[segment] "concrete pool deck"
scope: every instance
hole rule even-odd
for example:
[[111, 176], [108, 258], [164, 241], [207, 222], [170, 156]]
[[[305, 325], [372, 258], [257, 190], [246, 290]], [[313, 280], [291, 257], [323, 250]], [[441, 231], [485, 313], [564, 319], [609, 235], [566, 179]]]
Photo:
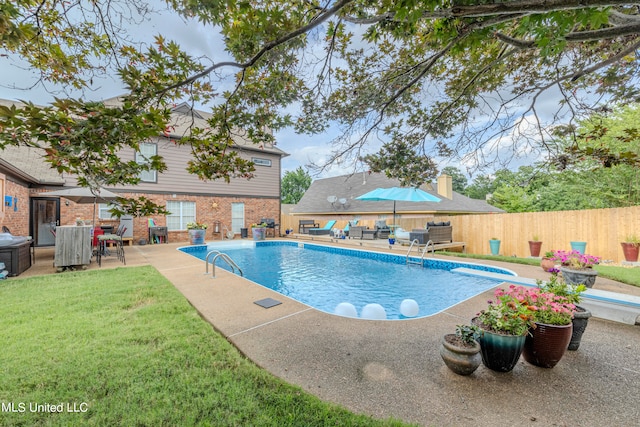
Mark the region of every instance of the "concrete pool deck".
[[[541, 369], [528, 364], [521, 359], [511, 373], [496, 373], [482, 366], [470, 377], [460, 377], [446, 368], [439, 355], [440, 339], [446, 333], [452, 332], [457, 324], [468, 323], [492, 295], [490, 291], [427, 318], [398, 321], [375, 321], [344, 318], [321, 312], [219, 269], [215, 279], [206, 275], [203, 261], [175, 250], [183, 244], [169, 244], [126, 247], [127, 266], [151, 264], [170, 280], [208, 322], [257, 365], [319, 397], [357, 412], [380, 418], [392, 417], [425, 426], [637, 426], [640, 418], [640, 327], [592, 318], [585, 333], [579, 350], [567, 353], [554, 369]], [[516, 272], [519, 276], [544, 279], [549, 276], [538, 267], [495, 262], [471, 261], [499, 266]], [[639, 296], [640, 289], [598, 277], [594, 288]], [[41, 260], [21, 276], [52, 273], [52, 250], [49, 262]], [[253, 302], [268, 297], [281, 301], [279, 305], [266, 310]], [[339, 280], [350, 280], [347, 274], [327, 268], [327, 273]], [[123, 266], [119, 261], [106, 258], [101, 268]], [[406, 247], [390, 250], [397, 253], [406, 253]], [[46, 252], [37, 248], [36, 255], [46, 257]], [[390, 251], [386, 248], [362, 248]]]

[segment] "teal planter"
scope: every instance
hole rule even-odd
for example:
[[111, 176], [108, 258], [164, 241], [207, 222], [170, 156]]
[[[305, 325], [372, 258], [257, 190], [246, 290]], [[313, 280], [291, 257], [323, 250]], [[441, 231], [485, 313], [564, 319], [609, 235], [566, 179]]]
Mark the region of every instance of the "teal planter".
[[489, 331], [483, 330], [481, 336], [478, 340], [481, 347], [481, 356], [483, 364], [488, 368], [494, 371], [501, 372], [510, 372], [516, 365], [522, 353], [526, 339], [526, 335], [521, 336], [497, 334]]
[[579, 241], [571, 241], [570, 243], [572, 251], [573, 250], [575, 250], [582, 254], [585, 254], [587, 242]]
[[492, 256], [493, 255], [499, 255], [501, 241], [499, 240], [489, 240], [490, 248]]

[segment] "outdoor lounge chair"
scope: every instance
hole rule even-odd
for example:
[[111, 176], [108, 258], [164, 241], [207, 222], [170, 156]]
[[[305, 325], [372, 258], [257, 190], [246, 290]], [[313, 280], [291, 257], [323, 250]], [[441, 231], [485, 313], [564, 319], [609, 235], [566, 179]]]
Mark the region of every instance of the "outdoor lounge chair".
[[309, 229], [309, 234], [312, 235], [329, 235], [333, 227], [336, 223], [336, 220], [331, 220], [327, 222], [327, 223], [324, 227], [320, 228], [313, 228]]

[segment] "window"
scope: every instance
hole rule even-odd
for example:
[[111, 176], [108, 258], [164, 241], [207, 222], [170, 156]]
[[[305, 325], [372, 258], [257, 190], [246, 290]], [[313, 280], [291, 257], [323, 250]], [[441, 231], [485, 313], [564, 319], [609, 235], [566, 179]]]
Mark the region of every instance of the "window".
[[196, 212], [196, 202], [180, 201], [167, 201], [166, 209], [171, 213], [166, 216], [167, 226], [168, 230], [187, 230], [187, 224], [191, 222], [196, 222], [195, 212]]
[[241, 231], [240, 229], [245, 227], [244, 208], [244, 203], [231, 203], [231, 209], [232, 219], [231, 230], [235, 233], [240, 233]]
[[[153, 156], [157, 155], [157, 144], [153, 143], [141, 143], [139, 146], [140, 151], [136, 152], [135, 159], [138, 164], [144, 164], [149, 163], [149, 158]], [[140, 173], [140, 177], [141, 181], [146, 182], [157, 182], [157, 173], [154, 169], [149, 171], [144, 171]]]
[[252, 157], [251, 160], [255, 165], [272, 167], [272, 161], [269, 159], [267, 159]]
[[109, 209], [114, 205], [110, 204], [101, 203], [99, 204], [98, 205], [98, 218], [101, 219], [105, 220], [118, 219], [113, 217], [112, 216], [110, 211], [109, 213]]

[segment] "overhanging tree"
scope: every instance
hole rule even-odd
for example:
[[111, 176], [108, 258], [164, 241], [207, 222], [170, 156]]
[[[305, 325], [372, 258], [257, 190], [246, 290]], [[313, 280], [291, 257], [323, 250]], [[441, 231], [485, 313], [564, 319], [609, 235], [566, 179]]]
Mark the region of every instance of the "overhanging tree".
[[290, 204], [294, 204], [298, 203], [306, 191], [310, 186], [312, 182], [312, 179], [308, 172], [301, 167], [299, 167], [294, 171], [287, 171], [282, 178], [281, 189], [281, 195], [282, 203]]
[[[271, 132], [291, 125], [299, 132], [322, 133], [331, 125], [341, 128], [328, 163], [365, 161], [373, 171], [381, 169], [408, 185], [416, 185], [436, 175], [436, 156], [457, 157], [476, 167], [514, 155], [523, 155], [548, 146], [550, 129], [557, 123], [570, 124], [577, 118], [608, 103], [625, 103], [638, 99], [636, 50], [640, 44], [640, 18], [636, 5], [618, 1], [530, 0], [490, 3], [479, 1], [398, 1], [343, 0], [330, 2], [266, 0], [261, 2], [173, 0], [167, 3], [182, 15], [197, 19], [223, 35], [230, 59], [221, 60], [211, 57], [194, 58], [160, 34], [151, 48], [136, 47], [118, 23], [143, 15], [152, 2], [115, 0], [62, 2], [52, 0], [1, 2], [0, 45], [5, 52], [18, 52], [41, 72], [41, 83], [64, 83], [77, 88], [91, 88], [94, 75], [115, 69], [129, 94], [120, 107], [62, 98], [46, 108], [4, 109], [0, 110], [1, 144], [40, 144], [50, 148], [48, 159], [54, 167], [86, 177], [86, 184], [116, 179], [135, 184], [141, 165], [117, 163], [118, 148], [132, 147], [169, 126], [168, 106], [177, 98], [210, 104], [213, 112], [208, 129], [193, 129], [179, 143], [191, 146], [194, 156], [188, 170], [204, 179], [251, 178], [251, 165], [229, 150], [239, 128], [255, 143], [275, 142]], [[104, 122], [112, 122], [107, 128], [117, 142], [104, 139]], [[163, 161], [158, 157], [150, 167], [162, 171]], [[106, 178], [110, 170], [122, 170], [119, 176]], [[371, 154], [370, 145], [383, 146], [377, 154]]]

